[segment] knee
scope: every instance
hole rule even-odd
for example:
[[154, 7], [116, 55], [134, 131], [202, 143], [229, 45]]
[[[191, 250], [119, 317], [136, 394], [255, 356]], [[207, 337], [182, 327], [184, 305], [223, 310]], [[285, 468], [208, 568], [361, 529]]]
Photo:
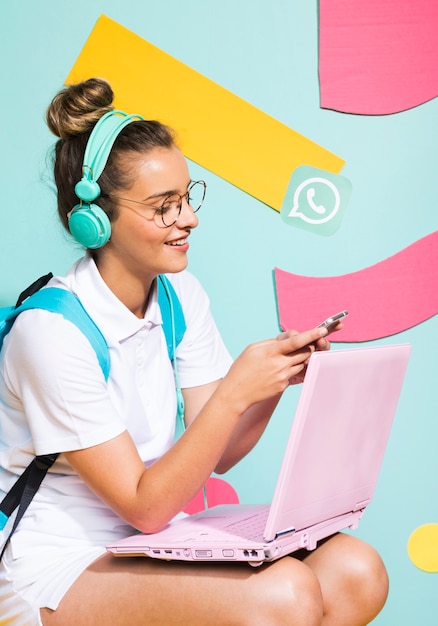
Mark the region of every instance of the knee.
[[387, 598], [389, 587], [389, 582], [387, 572], [384, 563], [377, 551], [369, 545], [356, 538], [350, 537], [345, 537], [349, 544], [348, 549], [348, 558], [344, 563], [344, 580], [348, 581], [351, 595], [364, 614], [376, 616], [383, 607]]
[[266, 570], [265, 575], [257, 579], [256, 609], [250, 618], [248, 623], [252, 625], [256, 623], [261, 626], [292, 626], [320, 626], [323, 615], [323, 603], [320, 585], [314, 573], [304, 564], [291, 558], [287, 557], [269, 566]]

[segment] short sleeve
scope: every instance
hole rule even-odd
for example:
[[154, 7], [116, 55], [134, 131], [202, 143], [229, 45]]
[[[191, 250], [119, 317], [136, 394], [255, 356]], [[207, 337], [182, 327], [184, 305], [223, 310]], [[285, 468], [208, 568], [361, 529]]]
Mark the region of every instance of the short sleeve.
[[42, 310], [33, 310], [20, 313], [4, 343], [3, 376], [6, 390], [2, 395], [13, 410], [25, 413], [36, 454], [42, 454], [86, 448], [106, 441], [120, 434], [125, 428], [123, 421], [116, 412], [110, 400], [106, 383], [96, 355], [89, 341], [77, 327], [60, 315]]

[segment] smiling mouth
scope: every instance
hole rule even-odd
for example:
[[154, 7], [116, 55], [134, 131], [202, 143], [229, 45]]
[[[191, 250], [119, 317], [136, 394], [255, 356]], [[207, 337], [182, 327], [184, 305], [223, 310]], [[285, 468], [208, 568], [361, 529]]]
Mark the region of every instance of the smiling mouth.
[[166, 243], [166, 245], [177, 247], [180, 246], [187, 244], [187, 238], [181, 238], [183, 239], [176, 240], [169, 242]]

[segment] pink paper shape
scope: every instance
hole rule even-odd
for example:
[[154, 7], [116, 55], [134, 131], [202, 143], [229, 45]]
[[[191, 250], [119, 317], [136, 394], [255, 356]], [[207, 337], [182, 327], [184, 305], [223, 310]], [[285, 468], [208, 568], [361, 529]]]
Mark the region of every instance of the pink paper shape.
[[355, 114], [378, 115], [395, 113], [420, 105], [438, 95], [438, 2], [434, 0], [368, 0], [364, 3], [350, 0], [320, 0], [319, 74], [320, 80], [321, 107]]
[[[229, 483], [222, 479], [210, 477], [206, 484], [208, 506], [211, 507], [220, 504], [235, 504], [239, 503], [238, 494]], [[184, 512], [188, 514], [193, 514], [205, 509], [204, 508], [204, 494], [202, 489], [189, 504], [184, 508]]]
[[283, 330], [289, 329], [304, 330], [316, 326], [329, 316], [347, 308], [349, 312], [342, 330], [331, 335], [329, 340], [340, 342], [356, 342], [369, 341], [399, 333], [430, 318], [438, 312], [438, 230], [381, 262], [356, 272], [339, 276], [323, 277], [311, 277], [294, 274], [275, 268], [275, 277], [280, 325]]

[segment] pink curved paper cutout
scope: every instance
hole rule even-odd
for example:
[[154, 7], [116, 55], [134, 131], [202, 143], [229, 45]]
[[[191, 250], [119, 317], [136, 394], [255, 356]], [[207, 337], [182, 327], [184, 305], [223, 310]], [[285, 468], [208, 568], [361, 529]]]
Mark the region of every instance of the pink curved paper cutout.
[[320, 0], [319, 74], [321, 107], [349, 113], [375, 115], [396, 113], [427, 102], [438, 95], [438, 2], [431, 0], [370, 0], [366, 2], [353, 2], [349, 0]]
[[275, 275], [280, 325], [283, 330], [290, 329], [304, 330], [316, 326], [326, 318], [344, 309], [350, 311], [342, 330], [331, 335], [330, 340], [338, 342], [355, 342], [370, 341], [399, 333], [428, 319], [438, 313], [438, 230], [412, 244], [389, 258], [365, 269], [345, 275], [325, 277], [311, 277], [294, 274], [275, 268]]
[[[238, 504], [239, 500], [238, 495], [234, 488], [227, 482], [225, 480], [213, 477], [210, 477], [206, 484], [208, 506], [211, 507], [220, 504]], [[184, 512], [188, 514], [193, 514], [205, 509], [204, 508], [204, 493], [202, 489], [189, 504], [184, 508]]]

